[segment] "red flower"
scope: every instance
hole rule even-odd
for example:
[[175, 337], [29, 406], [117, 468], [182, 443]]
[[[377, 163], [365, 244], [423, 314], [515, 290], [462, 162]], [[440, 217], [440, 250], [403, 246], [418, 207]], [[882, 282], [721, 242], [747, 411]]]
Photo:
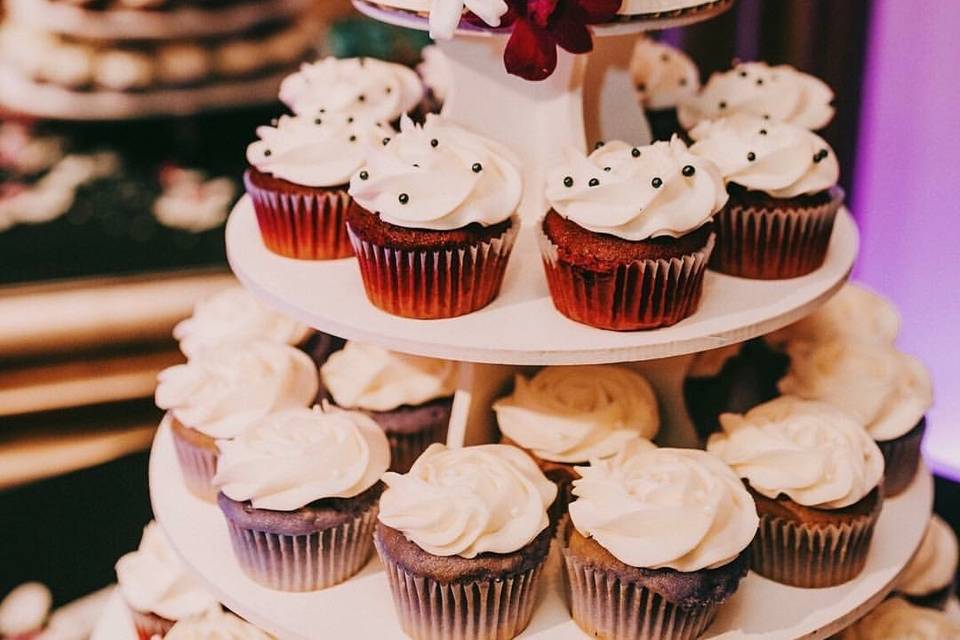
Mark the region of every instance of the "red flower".
[[532, 81], [542, 80], [550, 76], [557, 66], [557, 46], [576, 55], [592, 51], [592, 37], [587, 25], [609, 22], [615, 18], [623, 0], [507, 0], [509, 11], [501, 20], [501, 26], [513, 28], [505, 50], [504, 61], [507, 72]]

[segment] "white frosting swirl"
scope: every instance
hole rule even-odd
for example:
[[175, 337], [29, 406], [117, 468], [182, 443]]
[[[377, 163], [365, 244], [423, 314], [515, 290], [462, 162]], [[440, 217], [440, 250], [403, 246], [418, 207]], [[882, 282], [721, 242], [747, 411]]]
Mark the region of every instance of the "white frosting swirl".
[[389, 443], [382, 429], [366, 414], [327, 407], [291, 409], [269, 415], [232, 440], [219, 443], [220, 455], [214, 483], [227, 497], [240, 502], [250, 501], [254, 508], [278, 511], [293, 511], [321, 499], [355, 497], [373, 486], [390, 465]]
[[373, 122], [392, 122], [418, 105], [423, 95], [423, 86], [415, 71], [405, 66], [371, 58], [359, 58], [339, 59], [328, 57], [313, 63], [304, 63], [297, 72], [283, 80], [279, 93], [280, 99], [295, 113], [309, 117], [339, 114], [348, 114]]
[[213, 611], [201, 617], [193, 618], [178, 622], [165, 636], [163, 640], [272, 640], [272, 636], [248, 623], [231, 613], [220, 611]]
[[340, 351], [333, 353], [321, 367], [321, 379], [324, 387], [340, 407], [373, 411], [390, 411], [404, 405], [416, 406], [440, 398], [450, 397], [455, 393], [459, 370], [456, 362], [391, 352], [376, 346], [350, 341]]
[[697, 229], [706, 223], [723, 207], [728, 197], [719, 170], [711, 161], [691, 154], [684, 143], [675, 136], [670, 142], [657, 142], [652, 145], [638, 148], [619, 141], [607, 143], [588, 156], [568, 149], [566, 162], [549, 173], [546, 196], [552, 207], [562, 216], [591, 231], [609, 234], [631, 241], [638, 241], [661, 236], [678, 237]]
[[578, 497], [569, 506], [571, 520], [580, 534], [590, 537], [625, 564], [641, 568], [670, 568], [685, 572], [720, 567], [734, 560], [752, 541], [758, 528], [758, 517], [753, 499], [730, 469], [716, 458], [702, 451], [689, 449], [648, 449], [632, 444], [610, 459], [592, 461], [589, 467], [576, 467], [582, 478], [573, 481], [573, 494]]
[[323, 116], [305, 116], [299, 117], [281, 116], [274, 126], [261, 126], [257, 128], [258, 140], [249, 145], [246, 153], [248, 162], [260, 171], [302, 186], [319, 187], [333, 187], [346, 185], [353, 174], [363, 166], [368, 148], [393, 135], [392, 130], [353, 115], [337, 113]]
[[776, 348], [782, 348], [789, 343], [797, 341], [822, 342], [835, 339], [849, 341], [872, 342], [892, 345], [896, 339], [900, 328], [899, 313], [890, 301], [859, 284], [847, 283], [838, 293], [816, 311], [803, 319], [784, 328], [764, 336], [766, 342]]
[[916, 358], [900, 352], [890, 345], [833, 340], [821, 343], [799, 342], [791, 344], [787, 350], [791, 362], [789, 372], [778, 384], [779, 391], [808, 399], [825, 401], [845, 411], [866, 427], [871, 436], [877, 441], [888, 441], [904, 435], [918, 424], [933, 402], [932, 384], [926, 369]]
[[645, 443], [659, 431], [660, 421], [657, 400], [652, 388], [643, 376], [626, 367], [609, 365], [548, 367], [543, 369], [530, 379], [516, 374], [513, 393], [497, 401], [493, 406], [501, 432], [520, 446], [531, 451], [543, 460], [568, 463], [584, 463], [593, 459], [611, 457], [631, 441], [643, 438]]
[[630, 64], [630, 69], [639, 100], [644, 107], [651, 110], [673, 109], [696, 94], [700, 86], [699, 71], [694, 61], [681, 50], [647, 37], [642, 37], [636, 41]]
[[548, 480], [529, 456], [517, 448], [504, 445], [488, 445], [451, 449], [436, 443], [427, 448], [406, 475], [389, 472], [382, 477], [388, 488], [381, 497], [379, 518], [382, 523], [399, 531], [423, 550], [437, 556], [456, 556], [472, 558], [482, 553], [512, 553], [532, 542], [549, 524], [547, 510], [557, 496], [557, 486]]
[[171, 367], [159, 373], [155, 400], [158, 407], [168, 410], [183, 424], [216, 439], [227, 439], [235, 437], [270, 413], [287, 408], [307, 407], [315, 400], [319, 389], [319, 379], [316, 367], [308, 355], [288, 345], [259, 341], [240, 347], [230, 344], [205, 351], [185, 364]]
[[722, 414], [720, 420], [723, 432], [711, 435], [706, 449], [725, 462], [758, 493], [774, 500], [782, 494], [801, 505], [822, 509], [839, 509], [860, 501], [880, 484], [884, 469], [883, 457], [877, 445], [855, 420], [830, 405], [784, 396], [751, 409], [746, 415]]
[[120, 591], [127, 604], [136, 611], [155, 614], [165, 619], [175, 621], [203, 614], [208, 611], [221, 609], [219, 602], [199, 584], [182, 564], [157, 524], [151, 521], [145, 528], [138, 550], [122, 556], [116, 564], [117, 579]]
[[303, 343], [311, 331], [308, 327], [269, 308], [240, 286], [234, 286], [221, 291], [197, 303], [191, 317], [180, 322], [174, 327], [173, 335], [179, 342], [180, 349], [188, 358], [196, 356], [206, 350], [226, 344], [241, 344], [260, 340], [294, 346]]
[[898, 579], [896, 586], [896, 591], [913, 596], [924, 596], [952, 585], [956, 577], [960, 557], [957, 538], [952, 528], [937, 515], [932, 515], [920, 547]]
[[458, 229], [473, 223], [489, 226], [502, 222], [513, 215], [520, 201], [523, 185], [517, 156], [503, 145], [468, 131], [431, 113], [422, 127], [405, 117], [401, 123], [401, 133], [387, 144], [371, 149], [365, 170], [355, 175], [350, 184], [350, 195], [367, 210], [378, 213], [383, 221], [402, 227], [439, 230]]
[[915, 606], [900, 598], [891, 598], [884, 601], [856, 623], [846, 629], [838, 636], [838, 640], [953, 640], [960, 637], [960, 623], [941, 611]]
[[834, 151], [821, 137], [801, 127], [769, 121], [751, 115], [739, 115], [715, 121], [702, 122], [689, 133], [696, 142], [691, 148], [691, 153], [711, 159], [718, 166], [725, 180], [755, 191], [762, 191], [776, 198], [791, 198], [802, 195], [819, 193], [835, 186], [839, 178], [839, 164]]
[[51, 609], [52, 603], [52, 595], [49, 589], [41, 583], [35, 582], [28, 582], [18, 586], [8, 593], [0, 602], [0, 637], [14, 638], [34, 632], [43, 628]]
[[821, 80], [787, 65], [770, 66], [762, 62], [742, 63], [725, 72], [713, 74], [698, 95], [682, 103], [678, 111], [679, 121], [685, 129], [693, 129], [698, 123], [735, 114], [742, 114], [759, 117], [769, 116], [770, 120], [785, 122], [811, 130], [817, 130], [826, 126], [834, 116], [834, 109], [831, 105], [834, 95], [829, 86]]

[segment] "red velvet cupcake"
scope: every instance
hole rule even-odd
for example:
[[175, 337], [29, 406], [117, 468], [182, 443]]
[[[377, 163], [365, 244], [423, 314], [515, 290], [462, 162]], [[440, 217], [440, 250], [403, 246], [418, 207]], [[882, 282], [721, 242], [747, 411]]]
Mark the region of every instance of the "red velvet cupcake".
[[517, 158], [505, 147], [431, 115], [421, 127], [404, 117], [400, 134], [368, 155], [368, 164], [351, 179], [350, 195], [356, 200], [349, 213], [347, 226], [369, 300], [387, 313], [411, 318], [430, 319], [453, 317], [473, 312], [489, 304], [498, 295], [519, 226], [515, 213], [522, 194], [522, 181]]
[[556, 309], [573, 320], [599, 328], [625, 331], [657, 328], [674, 324], [696, 312], [702, 292], [703, 277], [715, 241], [710, 219], [723, 205], [727, 198], [718, 169], [710, 161], [690, 154], [683, 142], [676, 138], [669, 142], [661, 142], [645, 147], [633, 147], [618, 141], [600, 147], [588, 157], [573, 155], [549, 177], [546, 195], [553, 208], [543, 220], [540, 236], [541, 252], [551, 295]]
[[313, 260], [336, 259], [350, 256], [352, 252], [346, 233], [345, 218], [351, 201], [347, 189], [350, 176], [362, 165], [366, 148], [389, 137], [392, 132], [360, 117], [346, 114], [321, 115], [313, 116], [281, 117], [274, 125], [258, 127], [257, 133], [260, 139], [248, 146], [247, 157], [250, 167], [244, 175], [244, 184], [253, 204], [264, 243], [272, 252], [286, 257]]

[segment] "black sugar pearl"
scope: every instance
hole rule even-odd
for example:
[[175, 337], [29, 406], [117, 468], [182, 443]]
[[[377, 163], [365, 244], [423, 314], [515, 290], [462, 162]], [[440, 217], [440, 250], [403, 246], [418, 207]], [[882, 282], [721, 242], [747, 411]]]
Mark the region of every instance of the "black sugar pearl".
[[815, 154], [813, 159], [815, 163], [818, 163], [825, 159], [828, 155], [827, 149], [821, 149]]
[[598, 149], [602, 148], [605, 144], [605, 142], [603, 141], [597, 141], [595, 145], [595, 150]]
[[681, 78], [679, 81], [679, 85], [684, 87], [687, 86], [688, 82], [689, 81], [685, 78]]
[[326, 113], [326, 109], [324, 108], [320, 108], [317, 113], [324, 114]]
[[612, 168], [608, 166], [609, 167], [604, 167], [603, 170], [605, 172], [609, 172], [613, 169]]
[[747, 73], [745, 70], [741, 70], [740, 72], [739, 70], [739, 76], [743, 78], [746, 78], [748, 74]]
[[472, 164], [472, 171], [475, 173], [479, 173], [481, 172], [483, 168], [480, 162]]
[[439, 145], [439, 141], [436, 139], [431, 139], [430, 142], [430, 146], [434, 148], [435, 148]]
[[641, 156], [641, 150], [635, 147], [631, 150], [631, 153], [632, 157], [637, 158]]
[[687, 177], [692, 177], [695, 173], [695, 167], [692, 165], [685, 165], [682, 169], [682, 174]]
[[661, 178], [659, 177], [654, 177], [651, 182], [652, 187], [656, 189], [658, 189], [662, 186], [663, 182]]
[[386, 90], [386, 94], [392, 94], [393, 88], [391, 87], [387, 87]]
[[388, 137], [386, 137], [382, 139], [382, 145], [385, 146], [389, 143], [391, 139]]
[[763, 119], [768, 120], [772, 119], [770, 118], [772, 117], [768, 114], [764, 114]]
[[366, 180], [370, 177], [368, 171], [364, 170], [359, 173], [359, 178], [362, 180]]
[[352, 135], [349, 137], [349, 141], [352, 142], [356, 142], [357, 138], [357, 136], [356, 135]]
[[598, 178], [593, 178], [589, 180], [588, 185], [591, 187], [595, 187], [599, 185], [600, 183]]
[[365, 102], [366, 98], [364, 94], [360, 94], [357, 98], [358, 101], [361, 102]]
[[768, 133], [767, 129], [761, 129], [759, 132], [760, 135], [762, 135], [766, 136]]
[[409, 201], [409, 195], [405, 193], [401, 193], [398, 198], [399, 203], [404, 205], [408, 203]]
[[563, 183], [565, 187], [569, 188], [573, 186], [574, 185], [574, 181], [572, 177], [568, 176], [564, 178]]
[[665, 62], [669, 61], [670, 57], [668, 53], [662, 53], [661, 55], [661, 59], [664, 63]]
[[722, 110], [727, 108], [727, 102], [725, 101], [720, 101], [718, 105], [719, 109], [721, 109]]
[[354, 123], [355, 119], [353, 116], [351, 116], [347, 118], [347, 123], [351, 123], [350, 124]]
[[418, 163], [413, 163], [412, 166], [416, 168], [420, 168], [420, 164]]
[[320, 118], [316, 118], [313, 122], [317, 125], [321, 125], [322, 123], [322, 119]]
[[264, 150], [264, 156], [266, 156], [268, 157], [272, 155], [272, 150], [268, 149]]
[[749, 151], [747, 155], [747, 161], [752, 162], [756, 160], [756, 155], [753, 151]]
[[641, 92], [645, 92], [646, 90], [646, 84], [642, 82], [636, 85], [636, 89]]
[[764, 80], [762, 78], [758, 78], [755, 83], [759, 86], [763, 85], [764, 84]]

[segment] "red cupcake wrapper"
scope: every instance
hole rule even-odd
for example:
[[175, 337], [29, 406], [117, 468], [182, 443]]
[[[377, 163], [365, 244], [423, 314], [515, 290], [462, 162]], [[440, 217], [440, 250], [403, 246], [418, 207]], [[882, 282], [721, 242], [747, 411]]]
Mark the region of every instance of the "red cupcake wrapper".
[[538, 236], [546, 277], [554, 305], [560, 313], [573, 320], [597, 328], [621, 331], [647, 330], [672, 325], [695, 313], [702, 294], [703, 279], [715, 240], [712, 234], [703, 250], [679, 258], [636, 261], [620, 266], [612, 273], [601, 273], [561, 261], [557, 248], [540, 227]]
[[921, 421], [918, 425], [902, 436], [888, 441], [876, 441], [883, 456], [885, 465], [884, 484], [884, 496], [888, 498], [899, 495], [909, 488], [913, 481], [920, 464], [922, 439], [925, 431], [925, 421]]
[[352, 200], [345, 189], [317, 190], [300, 193], [283, 193], [257, 187], [247, 178], [246, 188], [253, 204], [264, 244], [272, 253], [291, 258], [309, 260], [323, 260], [349, 257], [353, 254], [346, 231], [346, 214]]
[[372, 551], [373, 531], [377, 521], [378, 507], [376, 503], [352, 520], [341, 525], [303, 535], [287, 535], [241, 527], [227, 518], [228, 528], [236, 558], [244, 572], [254, 581], [271, 589], [288, 592], [304, 592], [320, 590], [342, 583], [358, 572], [367, 564]]
[[698, 607], [685, 608], [671, 602], [648, 588], [621, 580], [616, 574], [580, 561], [564, 547], [563, 555], [566, 584], [572, 617], [577, 624], [588, 636], [610, 640], [694, 640], [701, 635], [715, 617], [719, 604], [713, 603]]
[[836, 215], [843, 201], [843, 192], [835, 188], [831, 201], [820, 206], [774, 209], [744, 207], [732, 201], [714, 217], [718, 243], [709, 265], [712, 270], [730, 275], [754, 279], [784, 279], [802, 276], [814, 271], [824, 264], [829, 245]]
[[138, 640], [151, 640], [156, 637], [163, 638], [171, 630], [176, 621], [166, 619], [153, 613], [140, 612], [133, 609], [129, 608], [137, 634]]
[[190, 429], [183, 425], [173, 424], [171, 429], [177, 458], [183, 475], [184, 482], [191, 493], [205, 501], [215, 502], [218, 491], [213, 482], [213, 478], [216, 472], [219, 453], [214, 444], [214, 449], [197, 445], [186, 438], [180, 433], [180, 429]]
[[400, 249], [377, 245], [358, 237], [347, 224], [348, 233], [359, 263], [366, 293], [370, 302], [382, 310], [397, 316], [419, 319], [435, 319], [456, 317], [481, 309], [493, 301], [499, 293], [512, 249], [519, 231], [519, 221], [514, 219], [508, 229], [498, 237], [465, 248], [421, 251]]

